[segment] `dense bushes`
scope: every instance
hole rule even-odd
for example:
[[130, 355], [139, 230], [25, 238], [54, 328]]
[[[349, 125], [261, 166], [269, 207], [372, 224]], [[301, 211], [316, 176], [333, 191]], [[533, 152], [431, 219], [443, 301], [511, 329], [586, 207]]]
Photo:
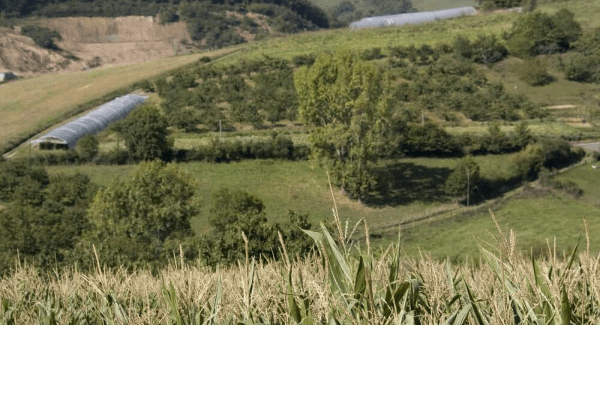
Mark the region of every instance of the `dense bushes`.
[[532, 86], [542, 86], [547, 84], [553, 81], [553, 77], [547, 72], [547, 63], [542, 59], [538, 57], [533, 58], [527, 58], [523, 64], [518, 69], [518, 75], [521, 80], [528, 84]]
[[507, 45], [511, 54], [522, 58], [544, 54], [562, 53], [570, 49], [571, 44], [577, 40], [581, 35], [582, 31], [579, 23], [574, 20], [574, 14], [566, 9], [562, 9], [551, 15], [540, 12], [529, 13], [521, 15], [514, 23], [510, 31], [506, 33]]
[[570, 80], [581, 82], [600, 82], [600, 28], [596, 28], [595, 30], [582, 36], [573, 46], [576, 52], [568, 57], [564, 66], [565, 76]]
[[0, 211], [0, 271], [12, 264], [17, 252], [23, 257], [32, 258], [40, 265], [53, 266], [66, 259], [88, 225], [86, 214], [86, 208], [97, 189], [86, 176], [79, 174], [68, 176], [57, 176], [50, 178], [44, 168], [32, 167], [28, 163], [13, 161], [0, 163], [0, 199], [6, 204]]
[[172, 144], [167, 137], [167, 122], [160, 112], [158, 108], [149, 105], [145, 105], [134, 110], [124, 119], [114, 124], [112, 128], [122, 136], [131, 157], [138, 161], [160, 159], [166, 159], [170, 157]]
[[284, 136], [274, 134], [269, 139], [229, 140], [222, 141], [214, 139], [207, 145], [188, 150], [180, 150], [175, 153], [176, 160], [183, 161], [231, 162], [246, 159], [276, 159], [299, 160], [307, 159], [310, 152], [309, 146], [294, 146], [292, 140]]
[[434, 157], [439, 156], [446, 157], [463, 155], [463, 151], [457, 139], [435, 124], [429, 123], [422, 125], [413, 125], [402, 127], [395, 127], [399, 132], [397, 139], [399, 143], [399, 152], [408, 156], [412, 156], [416, 157], [421, 156]]
[[579, 147], [573, 147], [566, 141], [559, 139], [543, 139], [529, 145], [522, 151], [514, 155], [512, 161], [515, 174], [526, 179], [533, 179], [537, 178], [540, 171], [544, 168], [549, 170], [563, 168], [579, 161], [585, 156], [585, 151]]
[[58, 50], [58, 46], [54, 42], [55, 39], [61, 40], [62, 38], [59, 32], [37, 25], [32, 24], [28, 24], [21, 27], [21, 34], [29, 37], [33, 39], [38, 46], [53, 50]]

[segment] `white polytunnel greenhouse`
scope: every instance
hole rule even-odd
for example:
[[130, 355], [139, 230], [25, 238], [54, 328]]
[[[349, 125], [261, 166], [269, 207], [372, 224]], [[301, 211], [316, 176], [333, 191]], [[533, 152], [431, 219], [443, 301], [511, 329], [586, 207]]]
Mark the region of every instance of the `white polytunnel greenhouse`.
[[408, 24], [417, 24], [446, 19], [455, 18], [468, 15], [473, 15], [477, 12], [475, 8], [471, 7], [461, 7], [436, 11], [409, 13], [370, 17], [354, 22], [350, 24], [350, 29], [373, 28], [391, 26], [400, 26]]
[[85, 136], [91, 134], [96, 134], [108, 127], [111, 124], [124, 118], [137, 106], [145, 101], [146, 97], [132, 94], [129, 94], [115, 99], [105, 104], [83, 116], [72, 121], [51, 131], [37, 139], [30, 142], [34, 144], [47, 143], [52, 144], [65, 145], [70, 149], [74, 148], [79, 140]]

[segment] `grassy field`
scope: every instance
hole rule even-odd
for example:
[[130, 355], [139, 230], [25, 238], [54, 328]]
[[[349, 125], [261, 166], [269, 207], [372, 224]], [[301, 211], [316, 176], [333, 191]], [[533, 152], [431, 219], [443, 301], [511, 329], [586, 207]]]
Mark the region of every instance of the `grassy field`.
[[145, 63], [100, 68], [76, 73], [68, 74], [49, 75], [16, 81], [0, 86], [0, 148], [4, 148], [7, 143], [21, 140], [28, 137], [40, 127], [45, 125], [56, 117], [78, 106], [138, 81], [149, 78], [161, 73], [195, 61], [204, 55], [215, 56], [232, 51], [229, 49], [211, 53], [202, 53], [162, 59]]
[[[583, 197], [577, 199], [562, 193], [534, 187], [521, 189], [521, 193], [509, 199], [499, 201], [490, 206], [505, 234], [511, 229], [517, 233], [519, 240], [519, 247], [525, 250], [533, 250], [535, 255], [547, 250], [547, 238], [551, 244], [556, 237], [559, 251], [570, 251], [575, 245], [580, 234], [586, 235], [582, 218], [587, 220], [591, 243], [591, 251], [596, 255], [600, 250], [600, 190], [597, 186], [599, 170], [591, 168], [591, 164], [584, 164], [557, 176], [557, 180], [570, 180], [576, 182], [584, 191]], [[487, 232], [497, 235], [497, 229], [486, 207], [473, 212], [442, 221], [428, 223], [412, 227], [407, 225], [402, 232], [404, 249], [408, 255], [418, 255], [420, 251], [431, 253], [434, 258], [449, 258], [454, 261], [464, 262], [466, 257], [478, 260], [480, 256], [478, 242], [494, 240]], [[380, 239], [381, 244], [391, 243], [397, 235], [397, 231], [385, 233]]]
[[[195, 232], [204, 232], [208, 230], [208, 213], [212, 193], [221, 188], [246, 190], [264, 200], [269, 220], [283, 222], [287, 221], [287, 209], [310, 214], [311, 221], [316, 223], [327, 218], [331, 220], [332, 199], [325, 170], [304, 161], [300, 162], [261, 160], [250, 160], [233, 163], [222, 164], [202, 163], [184, 163], [179, 165], [197, 180], [202, 201], [200, 215], [193, 220]], [[333, 190], [342, 217], [355, 223], [364, 217], [373, 229], [439, 212], [458, 208], [443, 191], [443, 185], [456, 163], [456, 159], [407, 158], [386, 165], [392, 179], [389, 194], [384, 205], [368, 207], [347, 199], [337, 190]], [[135, 166], [106, 166], [84, 165], [80, 166], [62, 166], [48, 167], [50, 174], [79, 172], [89, 175], [97, 185], [106, 186], [116, 177], [126, 177]], [[507, 155], [489, 156], [475, 157], [481, 167], [482, 175], [489, 178], [510, 176], [510, 169]]]

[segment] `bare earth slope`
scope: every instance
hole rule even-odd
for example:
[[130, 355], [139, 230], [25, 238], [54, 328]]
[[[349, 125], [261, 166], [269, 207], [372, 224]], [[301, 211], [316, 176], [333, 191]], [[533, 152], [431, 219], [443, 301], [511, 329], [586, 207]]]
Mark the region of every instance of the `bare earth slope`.
[[[65, 52], [53, 52], [36, 46], [31, 39], [18, 34], [18, 30], [0, 28], [0, 69], [13, 71], [19, 75], [32, 76], [58, 72], [71, 72], [83, 70], [97, 57], [100, 65], [113, 65], [137, 63], [188, 53], [192, 50], [191, 38], [184, 22], [165, 25], [159, 24], [153, 17], [129, 16], [130, 17], [103, 18], [74, 17], [36, 20], [32, 22], [59, 32], [63, 39], [55, 43]], [[70, 60], [65, 57], [68, 51], [81, 60]]]
[[192, 41], [185, 23], [181, 22], [166, 25], [160, 24], [153, 17], [129, 16], [127, 17], [103, 18], [74, 17], [38, 20], [38, 24], [59, 32], [63, 38], [57, 45], [83, 59], [90, 59], [97, 56], [101, 58], [103, 64], [118, 64], [143, 62], [189, 52], [189, 48], [181, 42], [188, 43]]
[[86, 64], [82, 61], [76, 62], [69, 60], [59, 53], [42, 48], [36, 45], [30, 38], [17, 34], [14, 30], [6, 28], [0, 28], [0, 71], [12, 71], [21, 76], [31, 76], [62, 71], [74, 71], [81, 70]]

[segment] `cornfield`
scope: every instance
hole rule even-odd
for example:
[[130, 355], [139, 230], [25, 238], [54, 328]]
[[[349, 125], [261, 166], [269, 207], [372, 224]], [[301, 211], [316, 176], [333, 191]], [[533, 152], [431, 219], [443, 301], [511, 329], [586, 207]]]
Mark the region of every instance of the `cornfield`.
[[[370, 247], [368, 225], [362, 220], [353, 227], [341, 222], [334, 205], [335, 228], [333, 235], [323, 224], [318, 232], [307, 232], [316, 242], [314, 253], [304, 258], [290, 259], [284, 242], [280, 236], [281, 261], [245, 258], [229, 268], [213, 270], [196, 262], [188, 262], [181, 256], [175, 256], [157, 276], [149, 270], [108, 269], [102, 265], [100, 256], [96, 253], [96, 264], [90, 272], [82, 272], [75, 268], [42, 274], [33, 266], [17, 261], [12, 273], [0, 280], [0, 324], [359, 324], [567, 324], [597, 324], [600, 320], [600, 256], [591, 255], [587, 236], [587, 248], [579, 252], [577, 245], [570, 255], [558, 256], [554, 247], [548, 241], [548, 255], [538, 259], [526, 257], [518, 248], [515, 233], [504, 235], [497, 223], [498, 231], [488, 243], [480, 244], [481, 258], [478, 266], [457, 265], [433, 260], [425, 254], [416, 259], [402, 256], [401, 239], [376, 257]], [[354, 234], [365, 229], [364, 244], [352, 241]]]

